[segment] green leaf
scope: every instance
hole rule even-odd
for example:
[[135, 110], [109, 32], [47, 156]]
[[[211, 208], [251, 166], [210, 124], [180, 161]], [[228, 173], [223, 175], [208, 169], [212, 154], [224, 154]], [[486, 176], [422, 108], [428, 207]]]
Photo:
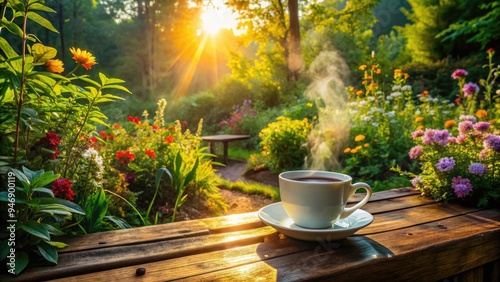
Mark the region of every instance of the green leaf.
[[56, 250], [53, 246], [48, 243], [44, 241], [41, 241], [37, 246], [38, 249], [41, 254], [46, 260], [55, 264], [57, 264], [58, 260], [58, 254]]
[[37, 43], [32, 46], [32, 52], [34, 63], [44, 63], [49, 60], [53, 58], [57, 55], [57, 51], [55, 48], [43, 45], [44, 44]]
[[29, 10], [35, 10], [47, 12], [55, 13], [56, 11], [47, 6], [44, 5], [40, 3], [34, 3], [29, 5]]
[[51, 204], [59, 204], [65, 206], [65, 209], [70, 212], [78, 214], [85, 215], [85, 211], [78, 205], [77, 204], [63, 199], [57, 198], [38, 198], [38, 202], [40, 205]]
[[27, 184], [29, 188], [30, 182], [31, 184], [30, 179], [28, 179], [24, 173], [16, 169], [12, 168], [11, 171], [15, 174], [16, 178], [22, 182], [24, 183], [22, 184]]
[[124, 219], [114, 216], [105, 216], [106, 219], [112, 222], [116, 225], [121, 229], [127, 229], [132, 228]]
[[125, 87], [121, 85], [108, 85], [110, 84], [103, 86], [102, 89], [116, 89], [121, 90], [127, 93], [132, 94], [132, 92]]
[[55, 27], [49, 21], [38, 14], [34, 12], [28, 11], [27, 14], [27, 18], [42, 26], [43, 27], [56, 33], [59, 33]]
[[97, 231], [101, 224], [107, 212], [108, 204], [109, 201], [106, 196], [102, 187], [96, 194], [90, 196], [90, 200], [88, 204], [87, 204], [85, 208], [86, 212], [86, 225], [88, 233], [92, 233]]
[[97, 82], [93, 80], [86, 77], [82, 77], [84, 76], [80, 77], [79, 78], [79, 79], [95, 86], [99, 88], [102, 86]]
[[32, 185], [34, 186], [43, 187], [51, 183], [60, 177], [60, 175], [58, 174], [54, 174], [53, 171], [49, 171], [47, 172], [43, 172], [43, 173], [31, 182], [33, 183]]
[[69, 246], [69, 245], [63, 242], [56, 242], [53, 241], [49, 242], [50, 245], [56, 248], [57, 248], [61, 249]]
[[100, 119], [92, 117], [93, 118], [89, 118], [89, 120], [102, 125], [107, 126], [107, 123], [103, 121]]
[[51, 225], [46, 223], [42, 223], [51, 235], [60, 236], [65, 235], [65, 233], [59, 229]]
[[[0, 37], [0, 49], [4, 52], [8, 59], [16, 58], [19, 57], [19, 56], [11, 46], [8, 41], [7, 41], [2, 37]], [[12, 66], [16, 71], [21, 72], [22, 62], [21, 60], [14, 60], [12, 61], [11, 62]]]
[[106, 85], [107, 81], [107, 77], [103, 73], [99, 72], [99, 76], [101, 83], [101, 85]]
[[23, 34], [23, 32], [21, 28], [17, 25], [15, 23], [11, 22], [5, 18], [2, 18], [1, 21], [2, 26], [6, 27], [8, 31], [9, 31], [12, 33], [17, 35], [22, 38]]
[[29, 178], [32, 184], [36, 178], [40, 177], [44, 171], [42, 170], [37, 171], [33, 171], [29, 169], [28, 168], [23, 166], [22, 169], [24, 174]]
[[49, 194], [52, 197], [54, 197], [54, 195], [51, 189], [46, 188], [42, 187], [40, 187], [32, 189], [33, 192], [37, 192]]
[[23, 107], [21, 111], [24, 114], [30, 117], [34, 117], [38, 115], [38, 113], [33, 109], [25, 107]]
[[197, 170], [199, 163], [199, 159], [197, 158], [193, 167], [186, 177], [184, 182], [183, 185], [184, 186], [186, 185], [194, 179], [196, 175]]
[[50, 234], [49, 234], [47, 229], [42, 224], [35, 221], [29, 221], [20, 225], [20, 228], [29, 233], [41, 239], [49, 241], [50, 239]]
[[29, 257], [27, 253], [25, 252], [20, 252], [16, 254], [16, 255], [15, 274], [18, 275], [25, 269], [29, 262]]

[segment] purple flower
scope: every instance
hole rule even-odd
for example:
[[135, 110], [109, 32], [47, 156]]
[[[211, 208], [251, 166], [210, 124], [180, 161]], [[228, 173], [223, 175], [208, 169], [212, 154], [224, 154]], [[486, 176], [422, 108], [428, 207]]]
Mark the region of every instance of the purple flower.
[[475, 124], [474, 123], [473, 128], [477, 131], [482, 132], [486, 132], [489, 128], [490, 127], [490, 123], [488, 122], [479, 122]]
[[453, 157], [449, 158], [447, 157], [443, 157], [445, 158], [441, 158], [436, 165], [436, 167], [439, 171], [446, 172], [452, 170], [455, 164], [455, 161]]
[[488, 170], [488, 167], [486, 165], [479, 163], [472, 163], [469, 167], [468, 169], [470, 173], [475, 174], [481, 176]]
[[461, 78], [462, 78], [468, 75], [468, 72], [466, 70], [462, 69], [458, 69], [456, 70], [452, 73], [451, 77], [456, 80], [456, 79]]
[[440, 144], [442, 146], [446, 146], [448, 141], [449, 134], [448, 130], [435, 130], [433, 135], [432, 138], [433, 142]]
[[473, 129], [473, 122], [468, 120], [465, 121], [461, 122], [460, 122], [458, 126], [458, 129], [460, 133], [466, 134]]
[[483, 144], [485, 149], [489, 149], [493, 150], [497, 152], [500, 152], [500, 136], [492, 134], [487, 137]]
[[421, 177], [416, 177], [412, 179], [411, 182], [413, 186], [413, 187], [417, 187], [418, 184], [422, 182], [422, 181]]
[[414, 140], [418, 138], [419, 137], [424, 135], [424, 131], [419, 129], [420, 130], [417, 130], [411, 133], [412, 137]]
[[417, 158], [422, 154], [422, 150], [421, 146], [417, 145], [410, 149], [409, 154], [410, 158], [412, 159], [416, 159]]
[[452, 179], [452, 187], [454, 190], [456, 196], [460, 198], [462, 198], [466, 196], [471, 192], [473, 188], [471, 184], [469, 179], [463, 178], [459, 176]]
[[462, 90], [464, 93], [464, 97], [470, 97], [477, 93], [479, 91], [479, 87], [477, 84], [470, 82], [463, 86]]

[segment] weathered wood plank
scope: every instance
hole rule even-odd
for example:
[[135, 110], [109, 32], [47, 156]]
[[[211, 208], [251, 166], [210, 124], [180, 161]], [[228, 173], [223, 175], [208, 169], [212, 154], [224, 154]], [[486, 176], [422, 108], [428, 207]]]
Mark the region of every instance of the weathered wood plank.
[[71, 246], [60, 250], [59, 253], [71, 252], [75, 251], [102, 248], [109, 248], [107, 247], [130, 245], [140, 243], [159, 241], [187, 237], [205, 235], [209, 234], [209, 227], [204, 223], [200, 221], [188, 221], [184, 222], [178, 222], [149, 226], [138, 228], [117, 230], [90, 234], [86, 235], [80, 235], [76, 237], [59, 239], [63, 241]]
[[112, 269], [137, 264], [164, 260], [218, 250], [225, 249], [262, 242], [266, 236], [274, 234], [275, 230], [269, 226], [256, 229], [228, 233], [184, 238], [179, 239], [149, 243], [138, 245], [120, 246], [101, 249], [96, 249], [83, 252], [70, 252], [59, 255], [59, 264], [55, 266], [40, 266], [31, 268], [14, 280], [12, 281], [36, 281], [52, 279]]
[[[481, 210], [483, 208], [476, 208], [459, 205], [450, 205], [443, 203], [435, 203], [422, 206], [418, 206], [400, 210], [396, 210], [374, 214], [374, 222], [367, 227], [358, 231], [356, 234], [360, 235], [376, 233], [399, 229], [435, 221], [473, 212]], [[366, 210], [370, 212], [370, 206]]]
[[[370, 201], [374, 202], [375, 201], [380, 201], [393, 198], [402, 197], [413, 195], [420, 195], [420, 192], [414, 188], [410, 187], [406, 187], [404, 188], [400, 188], [377, 192], [372, 194]], [[353, 195], [350, 199], [349, 197], [348, 203], [358, 202], [363, 199], [363, 198], [365, 194], [363, 193]], [[358, 191], [363, 191], [362, 189]]]
[[[343, 267], [348, 269], [370, 260], [373, 268], [380, 268], [376, 264], [382, 259], [390, 261], [384, 261], [387, 272], [394, 272], [391, 261], [394, 257], [415, 255], [414, 260], [422, 264], [428, 263], [427, 259], [432, 256], [433, 251], [429, 251], [427, 258], [423, 259], [419, 258], [420, 252], [439, 247], [446, 249], [449, 243], [457, 238], [469, 238], [469, 242], [474, 242], [471, 237], [481, 238], [491, 230], [500, 226], [500, 217], [497, 211], [489, 210], [443, 220], [440, 223], [448, 228], [438, 227], [438, 223], [431, 223], [364, 237], [352, 237], [345, 240], [333, 242], [306, 242], [282, 237], [268, 236], [266, 242], [253, 245], [201, 254], [158, 262], [138, 265], [74, 277], [75, 280], [88, 281], [106, 277], [113, 277], [119, 280], [130, 278], [134, 275], [136, 267], [143, 267], [147, 269], [147, 274], [144, 278], [149, 281], [170, 280], [184, 278], [191, 280], [243, 279], [273, 278], [288, 280], [318, 278], [312, 274], [317, 272], [315, 267], [327, 269], [338, 267], [342, 276]], [[469, 260], [477, 264], [482, 262], [481, 255], [486, 255], [490, 259], [500, 256], [500, 249], [496, 251], [491, 248], [478, 253], [470, 249]], [[447, 254], [441, 255], [436, 251], [435, 264], [447, 264], [446, 259]], [[475, 248], [488, 238], [475, 243], [463, 243], [471, 248]], [[459, 263], [462, 270], [472, 267], [469, 261]], [[302, 270], [299, 276], [286, 276], [289, 271]], [[272, 271], [269, 266], [274, 264], [282, 267], [281, 272]], [[418, 265], [413, 263], [411, 258], [405, 258], [409, 268]], [[249, 276], [242, 275], [243, 271], [250, 271]], [[437, 265], [433, 270], [438, 271], [441, 266]], [[275, 259], [281, 262], [266, 263]], [[488, 234], [489, 238], [494, 238], [495, 234]], [[359, 282], [367, 279], [360, 277]], [[410, 278], [405, 277], [398, 280], [405, 280]], [[458, 260], [464, 260], [462, 255]], [[196, 275], [203, 275], [199, 277], [192, 277]], [[497, 247], [500, 246], [497, 238]], [[414, 255], [415, 248], [418, 252]], [[215, 275], [205, 273], [217, 273]], [[312, 273], [301, 273], [304, 271]]]
[[[255, 280], [272, 278], [285, 281], [302, 281], [312, 279], [333, 279], [337, 281], [436, 281], [483, 265], [500, 258], [500, 216], [497, 209], [477, 212], [472, 215], [464, 215], [443, 220], [442, 224], [449, 227], [445, 229], [437, 227], [435, 223], [429, 223], [398, 230], [362, 237], [351, 237], [340, 242], [337, 246], [324, 243], [314, 249], [257, 262], [250, 265], [246, 265], [214, 272], [204, 271], [207, 273], [193, 277], [184, 277], [189, 281], [208, 281], [231, 280], [236, 278], [241, 281]], [[413, 237], [409, 242], [405, 235]], [[457, 238], [462, 238], [456, 243]]]

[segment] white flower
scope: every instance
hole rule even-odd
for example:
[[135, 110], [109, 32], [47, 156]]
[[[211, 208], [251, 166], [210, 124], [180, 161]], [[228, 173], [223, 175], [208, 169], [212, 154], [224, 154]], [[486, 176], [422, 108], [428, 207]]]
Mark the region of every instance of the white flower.
[[359, 107], [365, 106], [367, 103], [367, 101], [363, 100], [361, 100], [358, 104]]
[[373, 118], [370, 116], [364, 116], [363, 119], [363, 121], [369, 121]]
[[391, 93], [391, 95], [386, 97], [386, 99], [390, 101], [391, 99], [392, 101], [394, 97], [392, 95]]
[[370, 101], [374, 101], [375, 99], [375, 97], [371, 96], [370, 95], [367, 99]]
[[433, 110], [431, 110], [427, 113], [432, 116], [435, 115], [435, 111]]
[[379, 125], [379, 123], [375, 122], [373, 122], [372, 125], [374, 127], [378, 127]]
[[419, 116], [420, 114], [421, 116], [421, 112], [420, 109], [418, 109], [415, 111], [415, 115]]
[[396, 114], [396, 112], [395, 111], [392, 111], [385, 113], [385, 115], [391, 118], [395, 116]]
[[403, 91], [411, 91], [412, 89], [411, 85], [405, 85], [400, 89]]
[[395, 85], [392, 87], [392, 91], [397, 91], [401, 89], [401, 86], [399, 85]]
[[402, 96], [402, 93], [400, 92], [395, 92], [391, 93], [391, 96], [395, 98], [398, 97]]
[[93, 148], [88, 148], [83, 154], [82, 156], [90, 162], [93, 162], [98, 169], [98, 176], [101, 176], [104, 170], [103, 164], [103, 160], [101, 156], [99, 156], [98, 152]]
[[497, 91], [496, 89], [496, 94], [500, 95], [500, 89], [498, 89]]

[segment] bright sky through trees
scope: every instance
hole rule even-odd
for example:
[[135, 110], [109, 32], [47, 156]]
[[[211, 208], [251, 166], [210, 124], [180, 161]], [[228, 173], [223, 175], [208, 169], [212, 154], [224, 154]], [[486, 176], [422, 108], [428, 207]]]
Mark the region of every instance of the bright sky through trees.
[[237, 30], [237, 26], [236, 15], [229, 9], [225, 5], [222, 0], [214, 0], [209, 3], [205, 8], [201, 16], [203, 23], [203, 30], [210, 34], [214, 35], [221, 29], [232, 29], [236, 36], [237, 35], [242, 32]]

